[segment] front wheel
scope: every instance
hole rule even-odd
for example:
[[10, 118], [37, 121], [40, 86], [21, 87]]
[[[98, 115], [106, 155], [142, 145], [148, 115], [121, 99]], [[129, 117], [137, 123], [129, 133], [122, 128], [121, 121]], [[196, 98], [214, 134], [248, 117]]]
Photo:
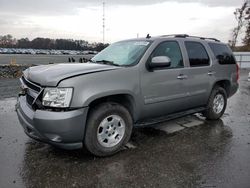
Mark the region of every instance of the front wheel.
[[223, 115], [226, 108], [227, 102], [227, 95], [225, 89], [221, 87], [217, 86], [212, 90], [212, 91], [208, 101], [207, 108], [203, 113], [203, 114], [207, 119], [212, 120], [216, 120], [220, 118]]
[[119, 151], [128, 141], [130, 137], [132, 130], [133, 125], [131, 116], [127, 109], [121, 105], [116, 103], [104, 103], [97, 106], [90, 110], [90, 113], [88, 117], [86, 131], [85, 139], [84, 140], [86, 148], [93, 154], [97, 156], [108, 156], [113, 154]]

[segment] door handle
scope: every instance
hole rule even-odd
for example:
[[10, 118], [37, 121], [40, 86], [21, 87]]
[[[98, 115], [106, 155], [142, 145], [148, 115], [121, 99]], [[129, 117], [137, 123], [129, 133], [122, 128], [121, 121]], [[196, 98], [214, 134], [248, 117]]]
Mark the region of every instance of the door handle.
[[208, 74], [210, 76], [214, 75], [216, 72], [214, 71], [209, 71]]
[[184, 80], [182, 79], [187, 79], [188, 78], [187, 75], [179, 74], [181, 75], [177, 76], [177, 79]]

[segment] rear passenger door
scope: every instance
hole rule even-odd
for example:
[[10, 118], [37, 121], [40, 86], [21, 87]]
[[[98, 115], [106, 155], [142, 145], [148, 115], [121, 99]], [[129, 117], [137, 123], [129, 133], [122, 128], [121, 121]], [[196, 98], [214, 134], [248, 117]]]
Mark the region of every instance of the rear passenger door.
[[206, 104], [210, 93], [211, 84], [213, 83], [212, 78], [213, 80], [213, 75], [214, 73], [211, 58], [209, 57], [206, 46], [200, 42], [192, 41], [185, 41], [184, 44], [187, 54], [186, 54], [189, 61], [189, 67], [184, 70], [184, 74], [187, 75], [188, 78], [185, 83], [187, 90], [187, 104], [190, 108], [202, 106]]

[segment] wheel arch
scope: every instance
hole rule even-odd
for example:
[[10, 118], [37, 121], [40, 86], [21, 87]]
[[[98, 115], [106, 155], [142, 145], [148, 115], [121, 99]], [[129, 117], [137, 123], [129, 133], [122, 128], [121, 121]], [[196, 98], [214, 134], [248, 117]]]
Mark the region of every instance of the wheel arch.
[[130, 94], [126, 93], [122, 93], [118, 94], [102, 96], [97, 98], [92, 99], [94, 100], [89, 101], [88, 107], [89, 106], [90, 110], [91, 109], [95, 106], [102, 103], [109, 102], [114, 102], [120, 104], [126, 108], [129, 112], [130, 113], [133, 120], [133, 121], [137, 120], [136, 105], [134, 97]]
[[212, 88], [211, 93], [213, 89], [217, 86], [219, 86], [225, 89], [227, 96], [228, 97], [230, 96], [230, 92], [231, 82], [229, 80], [223, 79], [225, 80], [219, 80], [215, 82]]

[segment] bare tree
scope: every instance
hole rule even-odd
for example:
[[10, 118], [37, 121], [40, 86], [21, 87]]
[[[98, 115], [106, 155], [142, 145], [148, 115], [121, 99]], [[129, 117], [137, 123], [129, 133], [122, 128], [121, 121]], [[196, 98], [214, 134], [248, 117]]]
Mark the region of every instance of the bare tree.
[[245, 0], [241, 8], [237, 8], [235, 12], [234, 11], [235, 18], [237, 22], [237, 26], [233, 29], [232, 34], [232, 40], [230, 41], [229, 42], [233, 49], [236, 46], [237, 40], [241, 30], [246, 23], [246, 19], [247, 21], [249, 18], [249, 9], [248, 4], [249, 4], [248, 0]]
[[243, 40], [243, 43], [246, 49], [249, 49], [250, 47], [250, 22], [248, 22], [246, 26], [245, 36]]
[[[245, 19], [247, 20], [246, 27], [245, 25], [246, 29], [245, 32], [245, 36], [243, 40], [243, 44], [245, 45], [246, 50], [249, 50], [250, 48], [250, 7], [248, 7], [246, 12], [247, 16]], [[250, 6], [250, 3], [247, 5]]]

